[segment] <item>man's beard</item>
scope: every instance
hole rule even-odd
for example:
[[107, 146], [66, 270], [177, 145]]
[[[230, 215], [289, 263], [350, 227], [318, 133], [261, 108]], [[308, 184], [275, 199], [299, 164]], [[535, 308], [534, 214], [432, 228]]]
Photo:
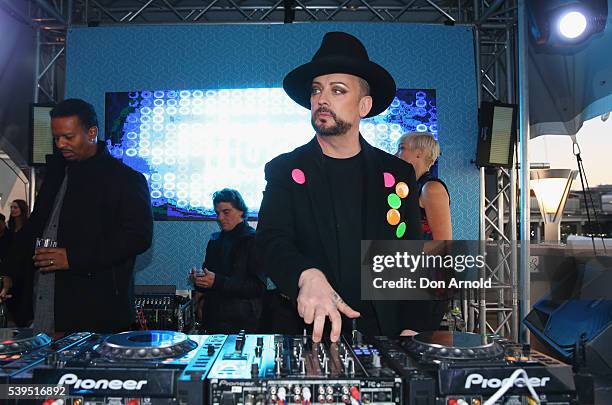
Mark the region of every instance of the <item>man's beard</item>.
[[[324, 107], [320, 107], [312, 116], [311, 119], [311, 123], [316, 133], [321, 136], [335, 136], [342, 135], [346, 133], [352, 128], [352, 124], [341, 119], [337, 118], [336, 114], [332, 111]], [[325, 120], [333, 119], [336, 125], [325, 127], [322, 125], [317, 126], [316, 119], [316, 114], [322, 112], [329, 113], [332, 117]]]

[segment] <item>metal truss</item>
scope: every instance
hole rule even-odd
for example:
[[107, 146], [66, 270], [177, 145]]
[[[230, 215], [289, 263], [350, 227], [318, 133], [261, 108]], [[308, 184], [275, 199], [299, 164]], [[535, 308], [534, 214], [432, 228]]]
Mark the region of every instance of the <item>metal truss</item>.
[[442, 22], [447, 21], [452, 22], [461, 21], [466, 10], [461, 1], [405, 0], [250, 0], [92, 0], [75, 0], [74, 16], [77, 23], [90, 25], [128, 23], [198, 23], [221, 22], [281, 22], [358, 21], [405, 22], [413, 21]]
[[[517, 340], [519, 336], [518, 285], [516, 208], [517, 204], [516, 191], [517, 181], [516, 168], [506, 169], [494, 169], [493, 173], [485, 173], [485, 168], [480, 168], [480, 240], [496, 241], [487, 247], [488, 258], [483, 276], [492, 280], [493, 289], [468, 294], [469, 300], [464, 305], [467, 329], [471, 331], [478, 331], [482, 334], [495, 334]], [[490, 2], [475, 0], [473, 4], [474, 19], [476, 28], [477, 66], [479, 85], [479, 105], [482, 100], [513, 103], [515, 99], [515, 91], [517, 12], [516, 2], [511, 0], [497, 0]], [[487, 196], [486, 189], [495, 191]]]
[[[35, 69], [32, 99], [34, 103], [54, 103], [62, 99], [64, 92], [65, 62], [65, 43], [66, 31], [70, 21], [71, 1], [56, 0], [58, 1], [38, 0], [25, 1], [17, 0], [0, 0], [0, 6], [16, 20], [23, 24], [30, 26], [35, 31]], [[30, 167], [28, 172], [29, 182], [29, 190], [28, 197], [30, 209], [33, 208], [36, 192], [36, 171], [34, 167]]]

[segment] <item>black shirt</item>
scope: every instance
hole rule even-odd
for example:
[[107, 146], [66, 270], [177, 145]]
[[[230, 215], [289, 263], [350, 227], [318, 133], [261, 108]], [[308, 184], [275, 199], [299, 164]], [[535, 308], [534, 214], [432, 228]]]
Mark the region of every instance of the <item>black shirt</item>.
[[4, 233], [0, 237], [0, 262], [4, 260], [5, 257], [8, 253], [9, 248], [12, 238], [12, 233], [9, 229], [5, 227]]
[[[371, 335], [380, 334], [374, 310], [370, 301], [361, 301], [360, 264], [360, 243], [363, 233], [365, 198], [364, 192], [365, 186], [363, 154], [361, 152], [351, 158], [343, 159], [338, 159], [325, 156], [324, 162], [330, 188], [330, 193], [333, 203], [336, 226], [336, 234], [338, 254], [337, 273], [338, 286], [333, 286], [347, 304], [361, 313], [361, 317], [357, 320], [357, 327], [361, 332]], [[343, 328], [345, 332], [350, 330], [351, 322], [347, 322], [347, 318], [343, 318]]]

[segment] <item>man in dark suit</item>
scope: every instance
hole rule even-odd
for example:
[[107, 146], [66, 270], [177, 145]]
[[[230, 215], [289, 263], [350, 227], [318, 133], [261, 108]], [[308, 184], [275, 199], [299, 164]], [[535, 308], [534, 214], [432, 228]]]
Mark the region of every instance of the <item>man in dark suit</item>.
[[206, 333], [238, 333], [241, 329], [251, 333], [260, 332], [263, 306], [263, 297], [266, 289], [265, 278], [261, 273], [255, 247], [255, 231], [247, 222], [248, 209], [240, 193], [236, 190], [227, 188], [213, 193], [213, 204], [221, 231], [213, 234], [208, 243], [201, 273], [196, 272], [196, 268], [192, 269], [192, 275], [197, 290], [204, 293], [203, 314], [203, 326]]
[[[50, 113], [52, 132], [57, 151], [47, 160], [46, 175], [37, 197], [33, 212], [24, 228], [16, 235], [9, 254], [0, 270], [4, 284], [0, 296], [1, 300], [8, 298], [12, 279], [23, 276], [26, 294], [11, 298], [20, 301], [20, 323], [33, 321], [33, 329], [49, 333], [60, 333], [77, 331], [112, 332], [127, 330], [133, 321], [133, 270], [136, 256], [151, 246], [153, 225], [148, 186], [144, 176], [111, 156], [104, 142], [98, 142], [98, 122], [94, 107], [81, 99], [68, 99], [59, 103]], [[36, 238], [42, 238], [55, 243], [35, 248]]]
[[398, 335], [404, 330], [421, 330], [435, 328], [431, 321], [430, 307], [425, 303], [382, 301], [362, 301], [360, 295], [360, 240], [420, 239], [420, 232], [417, 188], [413, 167], [391, 155], [368, 144], [359, 133], [360, 119], [377, 115], [386, 109], [396, 95], [395, 81], [383, 67], [370, 61], [366, 50], [358, 39], [346, 33], [334, 32], [325, 35], [321, 46], [311, 61], [295, 69], [284, 78], [283, 86], [288, 95], [299, 104], [311, 110], [311, 121], [316, 134], [313, 140], [289, 153], [278, 156], [267, 164], [265, 170], [267, 184], [260, 212], [257, 233], [257, 242], [267, 271], [283, 295], [297, 303], [297, 312], [304, 322], [313, 325], [313, 340], [320, 341], [327, 317], [331, 322], [331, 340], [336, 342], [342, 330], [342, 315], [358, 320], [358, 329], [368, 334]]

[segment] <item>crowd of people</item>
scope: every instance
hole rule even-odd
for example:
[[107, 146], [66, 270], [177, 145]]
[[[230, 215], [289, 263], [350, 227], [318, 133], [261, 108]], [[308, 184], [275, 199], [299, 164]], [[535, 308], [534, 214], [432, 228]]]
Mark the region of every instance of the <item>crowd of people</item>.
[[[289, 72], [282, 83], [285, 91], [295, 102], [309, 109], [315, 135], [310, 142], [271, 160], [265, 167], [266, 186], [255, 230], [247, 221], [248, 209], [238, 190], [224, 189], [213, 194], [213, 203], [220, 230], [209, 239], [201, 268], [193, 268], [189, 274], [200, 300], [203, 329], [206, 333], [265, 332], [299, 333], [308, 324], [315, 342], [327, 335], [333, 342], [356, 321], [359, 329], [369, 335], [409, 334], [439, 328], [440, 305], [417, 301], [370, 301], [360, 299], [360, 240], [392, 240], [452, 239], [449, 192], [445, 184], [429, 171], [441, 151], [432, 134], [410, 132], [399, 139], [397, 157], [369, 145], [359, 133], [360, 120], [383, 112], [395, 97], [396, 85], [392, 76], [381, 66], [370, 60], [364, 45], [354, 36], [340, 32], [327, 33], [313, 59]], [[57, 152], [47, 160], [47, 172], [30, 217], [24, 200], [13, 201], [8, 228], [1, 217], [0, 235], [2, 287], [0, 299], [12, 304], [15, 323], [53, 334], [84, 330], [109, 333], [128, 329], [133, 321], [133, 273], [135, 257], [151, 247], [153, 224], [147, 184], [144, 176], [110, 156], [104, 142], [98, 142], [98, 120], [92, 105], [80, 99], [66, 99], [51, 110], [51, 126]], [[401, 205], [389, 208], [387, 197], [392, 186], [401, 198]]]

